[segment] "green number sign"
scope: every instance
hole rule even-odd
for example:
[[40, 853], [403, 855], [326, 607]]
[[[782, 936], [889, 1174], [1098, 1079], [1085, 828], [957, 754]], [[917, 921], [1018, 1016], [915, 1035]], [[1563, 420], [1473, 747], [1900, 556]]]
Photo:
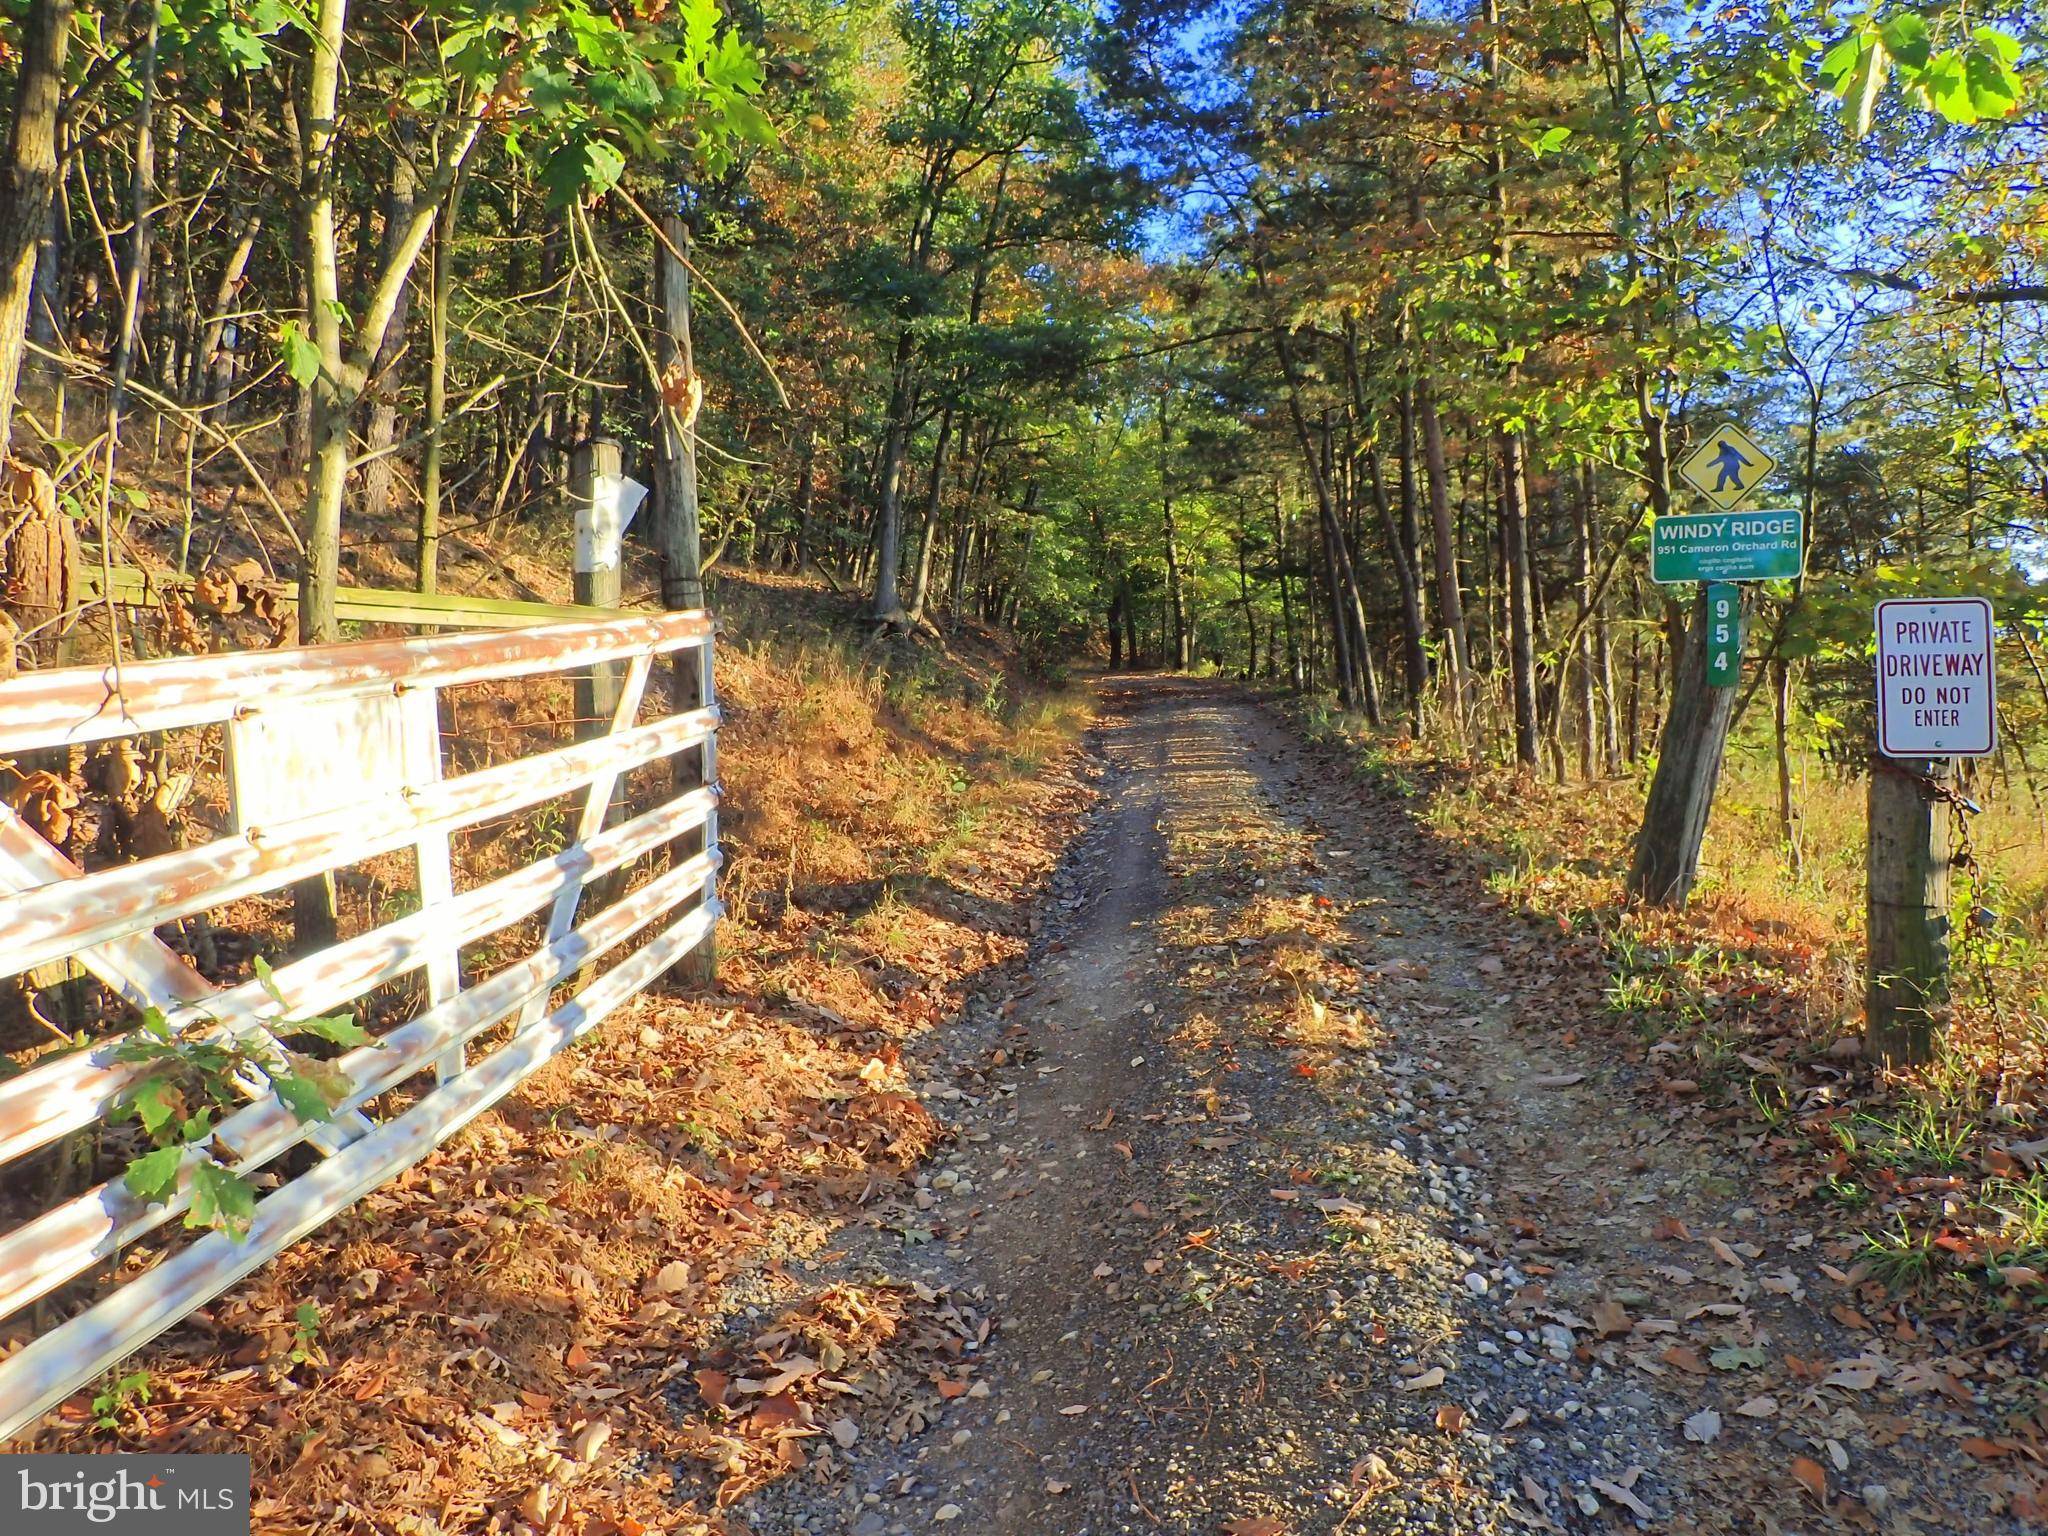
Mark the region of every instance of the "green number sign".
[[1731, 583], [1715, 582], [1706, 587], [1707, 626], [1707, 680], [1711, 687], [1733, 687], [1738, 680], [1742, 646], [1742, 619], [1739, 587]]

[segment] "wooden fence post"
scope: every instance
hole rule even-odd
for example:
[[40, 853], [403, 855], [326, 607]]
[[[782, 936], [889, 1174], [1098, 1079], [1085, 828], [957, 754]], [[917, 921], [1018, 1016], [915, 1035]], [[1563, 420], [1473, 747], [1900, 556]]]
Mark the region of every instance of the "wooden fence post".
[[1897, 760], [1873, 755], [1868, 794], [1868, 844], [1866, 1046], [1873, 1058], [1887, 1067], [1923, 1062], [1931, 1058], [1948, 1009], [1950, 950], [1949, 892], [1951, 859], [1948, 825], [1936, 788], [1945, 760]]
[[[591, 607], [618, 608], [622, 594], [622, 565], [616, 507], [622, 472], [622, 450], [616, 441], [600, 438], [584, 441], [573, 450], [570, 483], [576, 530], [573, 564], [574, 602]], [[600, 663], [576, 678], [575, 711], [579, 739], [609, 731], [623, 675], [618, 663]]]

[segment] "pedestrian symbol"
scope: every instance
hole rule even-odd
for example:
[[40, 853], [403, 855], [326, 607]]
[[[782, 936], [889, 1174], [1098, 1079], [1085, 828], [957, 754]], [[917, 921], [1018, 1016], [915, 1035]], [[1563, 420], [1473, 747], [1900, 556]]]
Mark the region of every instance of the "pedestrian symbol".
[[1682, 477], [1719, 511], [1728, 512], [1743, 503], [1777, 465], [1775, 459], [1738, 428], [1729, 423], [1708, 436], [1679, 464]]
[[1743, 489], [1742, 469], [1750, 467], [1750, 461], [1743, 456], [1733, 443], [1724, 442], [1715, 454], [1714, 466], [1718, 471], [1718, 478], [1714, 487], [1716, 493], [1731, 489], [1738, 491]]

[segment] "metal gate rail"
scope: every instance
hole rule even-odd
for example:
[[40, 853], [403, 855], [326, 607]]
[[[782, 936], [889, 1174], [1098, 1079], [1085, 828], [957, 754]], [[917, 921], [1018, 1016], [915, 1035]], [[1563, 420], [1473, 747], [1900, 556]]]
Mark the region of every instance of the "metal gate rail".
[[[274, 1048], [278, 1023], [333, 1011], [410, 972], [427, 972], [427, 1008], [326, 1065], [348, 1081], [329, 1119], [305, 1121], [259, 1076], [247, 1084], [246, 1102], [184, 1150], [178, 1181], [165, 1198], [142, 1200], [118, 1175], [0, 1235], [0, 1320], [49, 1295], [189, 1209], [193, 1166], [208, 1158], [240, 1174], [262, 1168], [303, 1140], [327, 1158], [259, 1200], [246, 1235], [209, 1230], [0, 1362], [0, 1442], [357, 1199], [414, 1164], [711, 936], [719, 907], [712, 620], [696, 611], [450, 635], [30, 673], [0, 685], [0, 756], [212, 724], [225, 730], [235, 831], [204, 844], [87, 873], [0, 804], [0, 978], [71, 958], [138, 1010], [156, 1009], [174, 1040], [228, 1038]], [[155, 935], [157, 926], [365, 859], [414, 848], [422, 907], [275, 968], [272, 978], [216, 988]], [[618, 706], [602, 735], [444, 778], [437, 698], [440, 688], [602, 666], [624, 670]], [[112, 1115], [150, 1068], [113, 1055], [126, 1035], [112, 1035], [0, 1081], [0, 1168]], [[448, 834], [580, 789], [584, 794], [571, 841], [559, 852], [456, 894]], [[545, 910], [544, 938], [532, 952], [467, 986], [457, 964], [462, 948]], [[695, 754], [672, 797], [606, 826], [622, 774], [680, 754]], [[693, 652], [683, 710], [637, 721], [654, 659]], [[674, 861], [634, 889], [590, 911], [629, 866], [674, 845]], [[380, 1098], [428, 1071], [437, 1082], [414, 1101], [378, 1119]], [[513, 1032], [474, 1063], [464, 1053], [481, 1034], [510, 1021]], [[652, 938], [591, 980], [595, 961], [652, 928]], [[580, 990], [551, 1008], [555, 989], [582, 979]]]

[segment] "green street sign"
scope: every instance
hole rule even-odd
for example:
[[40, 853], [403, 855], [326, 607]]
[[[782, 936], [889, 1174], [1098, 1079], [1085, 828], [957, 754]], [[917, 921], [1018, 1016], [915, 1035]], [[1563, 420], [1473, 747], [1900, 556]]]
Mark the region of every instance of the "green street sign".
[[1791, 578], [1801, 575], [1803, 514], [1796, 509], [1658, 517], [1653, 522], [1651, 534], [1651, 577], [1657, 583], [1749, 581]]
[[1714, 582], [1706, 587], [1707, 628], [1706, 645], [1708, 685], [1716, 687], [1732, 687], [1738, 681], [1742, 648], [1742, 622], [1740, 588], [1732, 583]]

